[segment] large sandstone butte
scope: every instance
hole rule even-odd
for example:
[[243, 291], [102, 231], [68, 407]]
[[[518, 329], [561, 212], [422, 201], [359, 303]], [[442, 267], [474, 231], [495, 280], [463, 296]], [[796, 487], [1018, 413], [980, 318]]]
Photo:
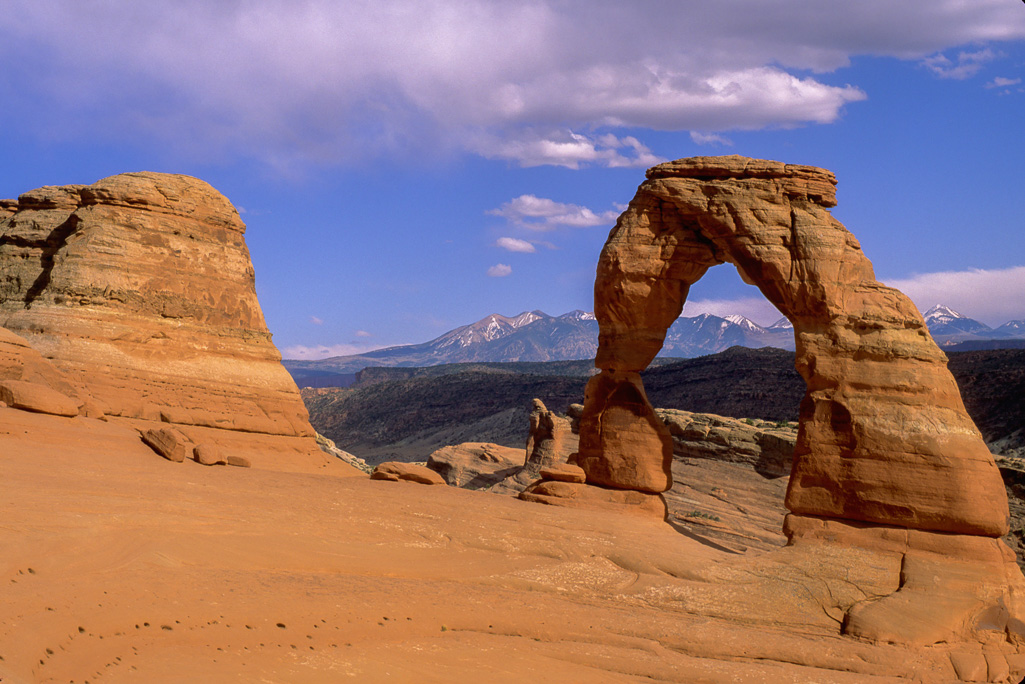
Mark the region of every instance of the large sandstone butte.
[[48, 378], [93, 411], [128, 421], [171, 423], [182, 427], [193, 442], [212, 442], [240, 453], [285, 462], [291, 456], [322, 461], [304, 405], [273, 344], [256, 297], [253, 269], [244, 239], [245, 226], [228, 200], [205, 182], [187, 176], [152, 173], [126, 173], [101, 180], [94, 184], [39, 188], [0, 204], [0, 322], [55, 366], [62, 379]]
[[601, 331], [595, 366], [601, 370], [587, 386], [578, 460], [590, 486], [658, 495], [671, 487], [671, 439], [647, 399], [639, 374], [660, 351], [667, 329], [680, 314], [690, 287], [712, 266], [729, 262], [795, 325], [796, 367], [807, 384], [785, 506], [791, 511], [784, 528], [792, 544], [838, 543], [870, 549], [888, 558], [899, 578], [894, 593], [858, 601], [845, 609], [844, 632], [867, 638], [924, 644], [975, 637], [992, 628], [1019, 644], [1023, 637], [1023, 578], [1006, 546], [996, 538], [1007, 531], [1008, 504], [997, 466], [962, 403], [958, 388], [916, 307], [903, 293], [879, 283], [857, 240], [828, 212], [836, 203], [834, 174], [814, 167], [729, 156], [685, 159], [654, 166], [609, 236], [600, 257], [595, 284], [595, 311]]

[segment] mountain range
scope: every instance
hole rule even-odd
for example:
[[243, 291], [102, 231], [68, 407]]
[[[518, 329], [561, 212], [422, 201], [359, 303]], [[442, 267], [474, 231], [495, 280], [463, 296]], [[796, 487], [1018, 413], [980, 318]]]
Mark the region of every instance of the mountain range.
[[[340, 356], [317, 360], [284, 360], [284, 364], [300, 386], [347, 386], [354, 381], [356, 373], [367, 367], [417, 367], [456, 363], [485, 362], [543, 362], [593, 358], [597, 349], [598, 323], [592, 313], [576, 310], [560, 316], [552, 316], [535, 310], [512, 317], [493, 314], [472, 324], [461, 326], [425, 343], [387, 347], [352, 356]], [[734, 346], [755, 348], [772, 347], [794, 351], [793, 325], [784, 317], [766, 328], [741, 315], [718, 316], [704, 314], [694, 317], [680, 317], [670, 326], [660, 357], [690, 358], [715, 353]], [[1015, 346], [1025, 345], [1025, 320], [1010, 321], [995, 329], [944, 306], [938, 305], [925, 312], [924, 317], [935, 340], [945, 349]]]

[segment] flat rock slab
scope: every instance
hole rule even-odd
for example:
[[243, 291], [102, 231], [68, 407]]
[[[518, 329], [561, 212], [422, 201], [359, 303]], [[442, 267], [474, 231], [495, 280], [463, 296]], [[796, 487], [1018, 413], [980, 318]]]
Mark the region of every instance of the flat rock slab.
[[663, 520], [667, 518], [667, 510], [665, 500], [661, 494], [657, 494], [625, 489], [612, 489], [571, 482], [541, 480], [531, 485], [518, 495], [524, 501], [567, 507], [620, 512]]
[[560, 463], [544, 468], [540, 469], [540, 475], [543, 480], [557, 481], [582, 484], [586, 482], [586, 476], [582, 468], [578, 466], [564, 463]]
[[441, 475], [423, 465], [398, 462], [386, 462], [378, 465], [371, 474], [371, 479], [380, 480], [398, 481], [402, 480], [431, 485], [446, 485], [447, 483]]
[[73, 417], [79, 414], [78, 404], [69, 397], [46, 386], [34, 383], [16, 380], [6, 380], [0, 383], [0, 400], [12, 408], [28, 411], [67, 417]]

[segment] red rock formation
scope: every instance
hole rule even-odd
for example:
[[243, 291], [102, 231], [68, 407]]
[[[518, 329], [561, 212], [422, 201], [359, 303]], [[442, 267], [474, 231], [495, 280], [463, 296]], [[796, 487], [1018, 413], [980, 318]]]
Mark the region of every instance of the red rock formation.
[[650, 411], [637, 375], [658, 353], [668, 326], [679, 316], [690, 285], [716, 264], [730, 262], [795, 324], [797, 367], [809, 386], [801, 408], [801, 426], [786, 505], [795, 513], [949, 532], [998, 536], [1006, 531], [1007, 505], [997, 467], [964, 408], [944, 356], [932, 340], [919, 312], [907, 297], [875, 280], [872, 267], [856, 240], [827, 210], [835, 205], [834, 176], [823, 169], [735, 157], [685, 159], [653, 167], [608, 239], [600, 258], [595, 287], [595, 307], [601, 330], [596, 366], [603, 371], [590, 382], [581, 429], [580, 463], [592, 483], [659, 492], [670, 486], [665, 437], [648, 415]]
[[[0, 325], [24, 338], [56, 366], [79, 394], [93, 396], [108, 416], [172, 423], [186, 431], [193, 442], [212, 441], [223, 446], [257, 445], [320, 458], [304, 406], [270, 339], [255, 292], [253, 269], [244, 240], [245, 226], [228, 200], [203, 181], [185, 176], [151, 173], [131, 173], [107, 178], [89, 186], [43, 187], [2, 205], [11, 215], [0, 219]], [[244, 438], [243, 434], [276, 436], [270, 439]]]
[[[600, 493], [614, 487], [651, 496], [670, 487], [671, 440], [647, 400], [638, 374], [657, 355], [669, 326], [680, 314], [689, 289], [712, 265], [733, 263], [745, 281], [756, 286], [794, 324], [798, 370], [807, 383], [787, 497], [786, 533], [794, 548], [789, 562], [800, 564], [837, 553], [826, 547], [861, 548], [871, 569], [893, 579], [880, 593], [837, 601], [844, 632], [864, 639], [920, 645], [964, 641], [1025, 643], [1025, 582], [1010, 550], [997, 538], [1007, 531], [1008, 505], [1000, 474], [978, 430], [967, 415], [945, 357], [933, 341], [919, 312], [905, 295], [878, 282], [857, 241], [828, 211], [835, 203], [833, 174], [818, 168], [732, 157], [683, 159], [654, 167], [611, 233], [600, 257], [595, 285], [595, 313], [601, 327], [596, 376], [588, 383], [577, 461], [586, 474], [587, 487]], [[849, 566], [847, 580], [858, 584]]]

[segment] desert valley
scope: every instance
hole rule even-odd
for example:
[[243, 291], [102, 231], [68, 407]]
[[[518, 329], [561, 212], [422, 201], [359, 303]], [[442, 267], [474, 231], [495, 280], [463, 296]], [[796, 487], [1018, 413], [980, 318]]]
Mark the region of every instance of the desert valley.
[[[1020, 551], [1021, 509], [1020, 349], [947, 359], [907, 296], [878, 282], [855, 237], [833, 218], [835, 177], [823, 169], [732, 156], [683, 159], [652, 167], [598, 257], [594, 312], [600, 331], [596, 360], [517, 369], [499, 363], [454, 369], [370, 369], [355, 389], [297, 389], [264, 323], [240, 214], [225, 197], [198, 178], [131, 172], [84, 185], [42, 187], [0, 204], [0, 559], [0, 681], [5, 682], [708, 682], [1019, 682], [1025, 674], [1025, 580], [1012, 547]], [[654, 362], [692, 284], [717, 263], [731, 263], [793, 323], [794, 351], [736, 349], [690, 361]], [[686, 396], [706, 402], [684, 411]]]

